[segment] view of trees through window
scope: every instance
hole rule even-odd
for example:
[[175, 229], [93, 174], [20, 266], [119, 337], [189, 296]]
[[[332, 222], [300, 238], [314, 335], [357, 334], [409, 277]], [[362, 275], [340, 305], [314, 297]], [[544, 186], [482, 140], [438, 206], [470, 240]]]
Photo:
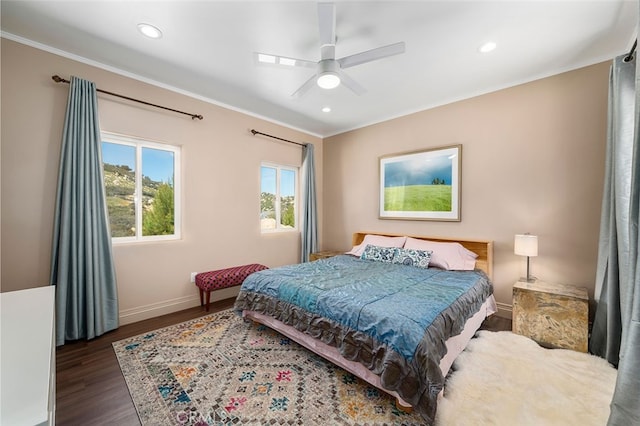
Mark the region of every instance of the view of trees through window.
[[[112, 238], [136, 238], [155, 236], [175, 235], [176, 219], [175, 173], [176, 155], [175, 150], [144, 146], [140, 144], [123, 143], [103, 140], [102, 145], [103, 152], [104, 178]], [[142, 173], [136, 173], [139, 168]]]
[[278, 166], [261, 166], [261, 182], [260, 217], [262, 230], [291, 229], [296, 227], [296, 180], [297, 170]]

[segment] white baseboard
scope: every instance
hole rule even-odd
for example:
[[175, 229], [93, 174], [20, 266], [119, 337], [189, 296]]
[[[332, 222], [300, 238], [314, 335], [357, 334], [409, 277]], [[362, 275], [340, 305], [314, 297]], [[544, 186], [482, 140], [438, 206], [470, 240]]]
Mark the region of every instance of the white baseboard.
[[[196, 295], [177, 298], [124, 310], [119, 311], [119, 317], [120, 325], [124, 325], [187, 309], [201, 305], [197, 293]], [[218, 290], [211, 293], [211, 302], [236, 297], [239, 290], [239, 286]], [[512, 305], [499, 302], [496, 303], [498, 309], [497, 316], [504, 318], [512, 318]]]
[[199, 296], [188, 296], [169, 300], [141, 306], [134, 308], [119, 311], [119, 319], [120, 325], [124, 325], [159, 316], [197, 306], [200, 305]]
[[[124, 310], [120, 310], [119, 315], [119, 321], [120, 325], [124, 325], [187, 309], [198, 306], [200, 306], [199, 294], [196, 294], [154, 303]], [[227, 288], [211, 292], [210, 299], [210, 303], [220, 300], [236, 297], [240, 287], [235, 287]]]
[[499, 317], [506, 318], [512, 318], [512, 305], [499, 302], [496, 303], [498, 310], [497, 314]]

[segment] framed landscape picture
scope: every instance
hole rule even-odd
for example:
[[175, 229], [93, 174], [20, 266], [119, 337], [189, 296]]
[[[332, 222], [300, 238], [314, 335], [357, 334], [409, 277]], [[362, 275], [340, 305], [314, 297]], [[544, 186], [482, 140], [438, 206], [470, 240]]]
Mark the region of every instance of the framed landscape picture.
[[462, 144], [415, 152], [396, 154], [380, 157], [380, 193], [379, 218], [384, 219], [426, 220], [449, 221], [460, 221], [460, 193]]

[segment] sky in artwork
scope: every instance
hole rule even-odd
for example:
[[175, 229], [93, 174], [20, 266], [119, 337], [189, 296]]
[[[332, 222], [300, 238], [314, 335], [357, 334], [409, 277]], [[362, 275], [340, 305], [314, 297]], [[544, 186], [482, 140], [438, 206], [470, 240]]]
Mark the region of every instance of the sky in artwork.
[[418, 185], [430, 185], [436, 178], [442, 180], [447, 185], [451, 185], [452, 181], [453, 161], [456, 159], [449, 154], [444, 155], [430, 156], [418, 156], [400, 161], [388, 162], [384, 164], [384, 186], [389, 187]]

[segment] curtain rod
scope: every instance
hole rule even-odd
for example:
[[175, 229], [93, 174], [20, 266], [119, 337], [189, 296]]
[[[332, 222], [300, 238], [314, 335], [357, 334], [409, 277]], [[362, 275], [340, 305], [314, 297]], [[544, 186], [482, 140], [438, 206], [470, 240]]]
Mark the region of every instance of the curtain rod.
[[[193, 120], [197, 119], [202, 120], [204, 116], [196, 114], [193, 114], [178, 110], [155, 104], [141, 100], [118, 94], [104, 90], [96, 88], [96, 91], [135, 102], [141, 103], [150, 106], [163, 109], [182, 114], [190, 116]], [[65, 83], [69, 84], [70, 81], [62, 78], [57, 75], [52, 76], [52, 78], [55, 82], [60, 83]]]
[[251, 133], [255, 136], [257, 134], [269, 137], [275, 139], [294, 144], [301, 146], [306, 146], [306, 144], [296, 142], [285, 139], [268, 134], [257, 131], [255, 129], [251, 129]]
[[633, 58], [633, 56], [637, 46], [637, 39], [636, 39], [630, 51], [627, 56], [623, 59], [626, 62], [628, 62], [632, 60]]

